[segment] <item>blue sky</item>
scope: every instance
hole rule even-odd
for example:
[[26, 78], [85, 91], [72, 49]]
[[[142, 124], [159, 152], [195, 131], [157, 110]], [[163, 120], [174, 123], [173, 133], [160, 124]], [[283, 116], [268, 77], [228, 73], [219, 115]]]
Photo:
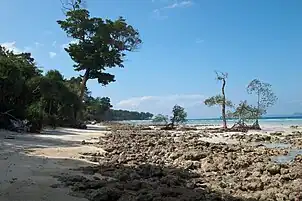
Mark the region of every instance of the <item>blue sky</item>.
[[[247, 94], [245, 88], [249, 81], [255, 78], [271, 83], [275, 92], [279, 99], [276, 105], [269, 110], [269, 114], [290, 114], [294, 112], [302, 112], [301, 76], [302, 72], [302, 1], [298, 0], [233, 0], [227, 1], [219, 0], [93, 0], [87, 0], [87, 7], [93, 16], [115, 19], [119, 16], [125, 17], [129, 23], [139, 30], [143, 43], [140, 49], [135, 52], [128, 54], [124, 69], [116, 69], [109, 71], [116, 75], [116, 82], [104, 87], [100, 86], [94, 81], [89, 81], [88, 86], [94, 96], [109, 96], [115, 108], [145, 111], [168, 114], [174, 104], [178, 103], [186, 108], [190, 118], [207, 117], [215, 117], [219, 115], [220, 108], [207, 108], [203, 103], [204, 98], [220, 93], [220, 84], [215, 79], [215, 70], [228, 72], [227, 97], [236, 103], [244, 99], [254, 102], [255, 98]], [[72, 62], [62, 47], [71, 41], [59, 27], [55, 20], [64, 18], [61, 8], [60, 0], [0, 0], [0, 25], [1, 23], [0, 44], [16, 51], [28, 51], [32, 53], [38, 64], [46, 70], [53, 69], [59, 69], [67, 78], [79, 74], [73, 71]]]

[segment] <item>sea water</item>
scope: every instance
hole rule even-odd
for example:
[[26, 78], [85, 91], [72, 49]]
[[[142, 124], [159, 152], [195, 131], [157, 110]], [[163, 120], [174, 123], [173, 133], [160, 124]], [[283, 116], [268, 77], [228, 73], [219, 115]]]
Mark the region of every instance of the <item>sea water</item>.
[[275, 156], [271, 157], [272, 161], [276, 162], [277, 163], [283, 164], [285, 163], [289, 163], [293, 161], [297, 155], [302, 155], [302, 149], [291, 149], [287, 155], [283, 155]]
[[[260, 125], [280, 126], [284, 126], [288, 127], [293, 125], [294, 126], [302, 126], [302, 117], [294, 117], [291, 116], [287, 117], [265, 117], [259, 120]], [[219, 118], [212, 118], [210, 119], [188, 119], [185, 124], [190, 125], [218, 125], [216, 126], [222, 125], [222, 120]], [[129, 121], [123, 121], [121, 122], [129, 123], [137, 125], [147, 125], [152, 124], [152, 120], [133, 120]], [[232, 125], [238, 120], [234, 119], [228, 119], [227, 122], [230, 125]]]

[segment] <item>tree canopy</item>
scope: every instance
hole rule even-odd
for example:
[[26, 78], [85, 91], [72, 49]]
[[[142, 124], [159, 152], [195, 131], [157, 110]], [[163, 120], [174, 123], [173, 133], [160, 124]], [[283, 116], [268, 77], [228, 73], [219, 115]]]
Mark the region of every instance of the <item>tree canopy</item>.
[[[213, 96], [207, 99], [206, 98], [204, 102], [205, 104], [206, 105], [210, 107], [217, 105], [222, 105], [224, 103], [224, 99], [223, 99], [222, 95], [215, 95], [217, 96]], [[228, 107], [232, 107], [233, 105], [231, 101], [230, 100], [226, 100], [225, 103], [226, 106]]]
[[277, 97], [272, 90], [272, 86], [268, 83], [263, 82], [259, 81], [261, 80], [255, 79], [251, 81], [247, 87], [247, 91], [249, 94], [253, 94], [256, 95], [257, 99], [256, 112], [256, 120], [254, 124], [255, 126], [260, 128], [258, 121], [259, 118], [263, 115], [267, 113], [267, 109], [276, 103], [277, 99]]
[[119, 17], [117, 20], [103, 19], [99, 17], [91, 17], [89, 11], [82, 7], [81, 0], [71, 1], [71, 8], [66, 11], [66, 19], [57, 21], [61, 28], [66, 32], [67, 36], [71, 37], [77, 41], [76, 43], [69, 44], [69, 47], [65, 48], [66, 52], [70, 55], [71, 59], [75, 62], [74, 66], [74, 70], [79, 71], [84, 71], [82, 83], [80, 91], [80, 97], [83, 98], [84, 90], [86, 83], [89, 79], [97, 79], [98, 83], [105, 85], [115, 81], [115, 76], [106, 72], [106, 68], [120, 67], [124, 67], [124, 60], [127, 51], [132, 51], [136, 49], [142, 41], [140, 39], [138, 31], [128, 24], [123, 17]]
[[185, 122], [187, 117], [187, 113], [186, 113], [184, 108], [178, 105], [175, 105], [172, 110], [172, 117], [170, 118], [172, 127], [174, 127], [174, 125], [179, 123], [183, 123]]

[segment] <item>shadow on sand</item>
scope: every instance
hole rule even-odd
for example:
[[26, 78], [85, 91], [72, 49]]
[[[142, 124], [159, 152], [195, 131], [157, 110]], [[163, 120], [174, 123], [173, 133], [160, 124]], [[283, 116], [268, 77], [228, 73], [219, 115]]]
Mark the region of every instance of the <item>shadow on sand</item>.
[[106, 129], [101, 127], [100, 128], [96, 127], [88, 127], [88, 129], [80, 130], [82, 129], [65, 128], [49, 129], [45, 129], [40, 133], [18, 133], [4, 130], [0, 130], [0, 143], [5, 144], [9, 146], [14, 146], [18, 148], [30, 148], [51, 147], [71, 147], [77, 146], [81, 144], [81, 140], [79, 140], [79, 137], [85, 139], [90, 138], [86, 136], [92, 133], [101, 136]]

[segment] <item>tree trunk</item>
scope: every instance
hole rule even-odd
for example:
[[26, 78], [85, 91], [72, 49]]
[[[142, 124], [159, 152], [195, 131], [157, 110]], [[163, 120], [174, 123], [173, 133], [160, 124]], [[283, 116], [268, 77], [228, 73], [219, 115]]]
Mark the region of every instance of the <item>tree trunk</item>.
[[[86, 87], [86, 84], [89, 78], [89, 76], [90, 70], [88, 69], [86, 70], [81, 83], [80, 88], [80, 99], [81, 103], [83, 103], [84, 95]], [[75, 115], [75, 119], [76, 123], [79, 119], [82, 119], [83, 115], [81, 110], [78, 110]]]
[[89, 69], [87, 69], [83, 77], [83, 79], [81, 83], [80, 90], [80, 100], [83, 101], [84, 97], [85, 90], [86, 88], [86, 84], [89, 78], [89, 71], [90, 73]]
[[175, 123], [174, 116], [171, 120], [171, 128], [174, 129]]
[[258, 120], [260, 117], [260, 93], [258, 90], [257, 97], [257, 110], [256, 119], [255, 124], [254, 122], [255, 127], [259, 127], [260, 129], [259, 121]]
[[225, 87], [226, 83], [225, 79], [222, 79], [223, 83], [222, 88], [222, 94], [223, 98], [222, 107], [222, 111], [223, 127], [225, 129], [227, 129], [226, 114], [226, 102], [225, 91]]
[[261, 127], [260, 127], [258, 119], [256, 119], [256, 120], [252, 126], [252, 128], [257, 130], [261, 130]]

